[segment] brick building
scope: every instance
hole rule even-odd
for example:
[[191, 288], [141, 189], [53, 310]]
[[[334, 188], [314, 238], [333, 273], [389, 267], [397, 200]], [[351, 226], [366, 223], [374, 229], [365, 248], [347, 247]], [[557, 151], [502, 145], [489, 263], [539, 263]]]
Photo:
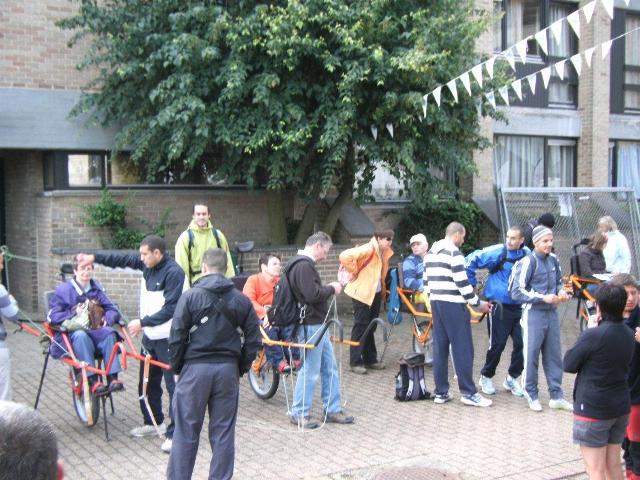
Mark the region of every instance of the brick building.
[[[266, 193], [235, 186], [195, 185], [140, 185], [141, 180], [119, 168], [118, 159], [108, 157], [115, 131], [97, 127], [68, 114], [80, 96], [80, 89], [89, 82], [91, 73], [75, 70], [86, 45], [67, 48], [70, 33], [59, 29], [55, 22], [72, 14], [76, 4], [65, 0], [4, 1], [0, 15], [0, 160], [0, 244], [7, 244], [14, 253], [43, 260], [39, 263], [16, 261], [9, 265], [11, 288], [25, 310], [43, 312], [42, 293], [55, 285], [55, 276], [61, 257], [53, 251], [98, 248], [101, 232], [85, 226], [82, 206], [97, 201], [103, 184], [113, 186], [117, 200], [132, 192], [131, 222], [142, 219], [155, 224], [164, 208], [171, 208], [167, 240], [171, 244], [189, 220], [192, 201], [204, 199], [211, 203], [215, 224], [233, 241], [254, 240], [259, 245], [269, 245]], [[588, 186], [631, 185], [640, 189], [640, 33], [616, 43], [605, 61], [595, 52], [592, 68], [584, 68], [579, 79], [569, 66], [565, 80], [553, 76], [548, 90], [539, 88], [535, 96], [526, 91], [522, 102], [513, 102], [511, 107], [499, 107], [507, 114], [508, 122], [482, 121], [482, 132], [494, 141], [494, 148], [475, 153], [478, 175], [457, 180], [497, 226], [495, 189], [506, 186]], [[505, 13], [499, 21], [479, 39], [478, 49], [488, 54], [501, 51], [588, 2], [545, 0], [477, 0], [478, 8]], [[561, 43], [546, 55], [530, 41], [527, 64], [517, 64], [518, 78], [640, 25], [640, 0], [615, 0], [615, 16], [611, 22], [599, 0], [591, 24], [582, 23], [582, 37], [578, 40], [567, 27]], [[386, 214], [406, 202], [398, 197], [399, 184], [381, 172], [374, 186], [379, 201], [362, 208], [374, 224], [394, 226], [398, 217]], [[123, 296], [127, 312], [134, 316], [137, 279], [133, 273], [99, 273], [111, 293]], [[296, 217], [300, 210], [293, 197], [285, 200], [290, 216]], [[335, 255], [324, 271], [331, 277], [336, 268]], [[488, 229], [485, 242], [496, 240], [494, 229]], [[347, 241], [351, 238], [341, 233], [337, 240]]]

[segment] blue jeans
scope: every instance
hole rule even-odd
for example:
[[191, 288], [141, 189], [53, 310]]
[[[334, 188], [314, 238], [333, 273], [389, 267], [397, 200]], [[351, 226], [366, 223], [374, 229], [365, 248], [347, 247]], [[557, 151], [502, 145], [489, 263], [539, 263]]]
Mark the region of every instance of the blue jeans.
[[[115, 331], [107, 335], [102, 335], [103, 339], [100, 343], [96, 344], [92, 338], [91, 331], [78, 330], [70, 333], [70, 338], [76, 358], [80, 361], [85, 362], [90, 365], [95, 366], [95, 352], [96, 348], [101, 352], [104, 364], [102, 365], [106, 368], [113, 348], [117, 340]], [[121, 369], [118, 356], [116, 357], [112, 364], [111, 370], [106, 373], [113, 374], [118, 373]], [[86, 375], [91, 376], [96, 374], [88, 371]]]
[[[271, 340], [288, 342], [293, 340], [293, 335], [296, 325], [287, 325], [289, 326], [281, 327], [271, 326], [267, 332], [268, 335]], [[289, 364], [289, 348], [277, 345], [272, 346], [266, 346], [266, 352], [267, 358], [274, 368], [277, 368], [280, 362], [285, 359], [284, 353], [286, 350], [286, 359]], [[300, 353], [298, 348], [291, 348], [291, 356], [296, 360], [300, 358]], [[302, 328], [300, 325], [298, 329]]]
[[[291, 414], [295, 417], [309, 416], [316, 383], [319, 376], [321, 380], [321, 394], [324, 410], [330, 413], [337, 413], [341, 411], [340, 378], [329, 333], [327, 332], [322, 338], [317, 347], [313, 349], [305, 349], [304, 353], [306, 356], [297, 377]], [[307, 325], [299, 327], [298, 338], [301, 343], [315, 341], [317, 337], [313, 335], [321, 329], [322, 325]]]

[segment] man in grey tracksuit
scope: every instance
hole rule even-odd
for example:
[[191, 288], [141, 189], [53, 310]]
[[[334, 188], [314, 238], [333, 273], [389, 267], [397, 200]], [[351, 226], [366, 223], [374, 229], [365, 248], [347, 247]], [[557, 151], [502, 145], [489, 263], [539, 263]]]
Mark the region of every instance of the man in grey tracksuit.
[[534, 251], [516, 264], [512, 271], [509, 288], [512, 299], [522, 303], [523, 311], [521, 321], [524, 345], [524, 358], [525, 368], [521, 378], [530, 409], [534, 411], [542, 411], [538, 395], [538, 363], [541, 352], [543, 366], [547, 380], [550, 398], [549, 408], [572, 411], [572, 405], [563, 398], [562, 379], [563, 374], [561, 348], [559, 318], [557, 311], [557, 304], [568, 301], [570, 297], [563, 289], [560, 266], [555, 254], [551, 252], [553, 244], [553, 232], [546, 226], [536, 226], [533, 231]]

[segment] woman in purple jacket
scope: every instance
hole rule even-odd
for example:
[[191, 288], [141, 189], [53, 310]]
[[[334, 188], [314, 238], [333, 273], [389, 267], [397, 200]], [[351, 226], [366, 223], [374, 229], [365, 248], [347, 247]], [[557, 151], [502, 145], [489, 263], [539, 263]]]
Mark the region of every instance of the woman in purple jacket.
[[[106, 295], [101, 287], [93, 278], [93, 264], [84, 264], [80, 266], [74, 262], [74, 278], [58, 286], [49, 302], [49, 311], [47, 319], [51, 324], [67, 331], [77, 359], [95, 366], [95, 358], [96, 348], [101, 354], [105, 367], [108, 363], [110, 356], [117, 339], [117, 334], [112, 326], [119, 321], [120, 315], [116, 307]], [[96, 381], [95, 373], [87, 372], [93, 394], [102, 394], [123, 390], [123, 385], [116, 376], [121, 369], [119, 360], [116, 356], [107, 377], [108, 386]], [[103, 309], [104, 313], [101, 326], [91, 330], [88, 324], [87, 308], [88, 300], [96, 301]], [[59, 358], [65, 354], [64, 345], [61, 333], [56, 333], [50, 351], [53, 358]]]

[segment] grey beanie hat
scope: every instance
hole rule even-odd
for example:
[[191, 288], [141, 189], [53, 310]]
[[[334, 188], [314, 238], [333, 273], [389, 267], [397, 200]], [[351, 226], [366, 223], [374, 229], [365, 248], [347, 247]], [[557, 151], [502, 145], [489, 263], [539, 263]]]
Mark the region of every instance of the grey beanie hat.
[[533, 229], [532, 236], [532, 241], [534, 244], [543, 237], [547, 235], [552, 234], [552, 230], [546, 226], [540, 225]]

